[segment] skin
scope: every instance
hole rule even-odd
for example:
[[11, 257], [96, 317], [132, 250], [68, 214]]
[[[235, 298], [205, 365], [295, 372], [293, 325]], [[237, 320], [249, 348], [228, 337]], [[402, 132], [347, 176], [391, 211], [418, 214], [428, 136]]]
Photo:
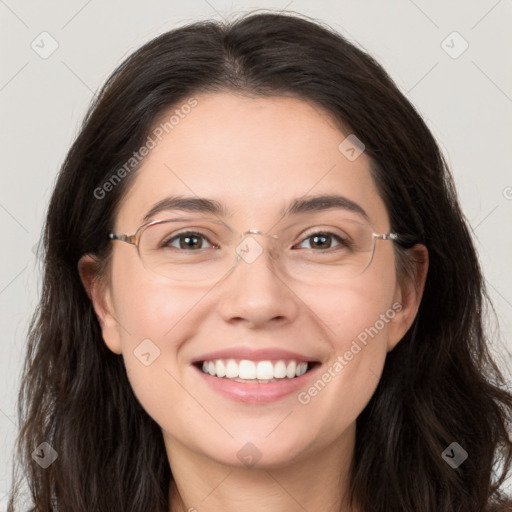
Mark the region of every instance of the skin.
[[[373, 262], [364, 273], [342, 286], [316, 285], [277, 277], [265, 254], [252, 263], [238, 266], [229, 276], [212, 287], [176, 285], [144, 268], [133, 245], [114, 242], [110, 280], [101, 284], [94, 280], [90, 255], [83, 256], [79, 265], [81, 277], [94, 305], [107, 347], [124, 358], [129, 380], [140, 403], [161, 428], [175, 483], [171, 485], [172, 510], [224, 511], [351, 511], [344, 498], [355, 438], [355, 422], [376, 389], [387, 354], [398, 343], [412, 323], [418, 309], [427, 268], [426, 248], [416, 247], [426, 262], [417, 269], [417, 281], [399, 284], [395, 270], [395, 258], [392, 242], [378, 240]], [[253, 228], [266, 231], [279, 220], [279, 211], [298, 196], [337, 192], [364, 207], [377, 234], [390, 232], [388, 213], [371, 177], [366, 153], [350, 162], [337, 148], [345, 136], [318, 107], [293, 97], [253, 98], [226, 93], [197, 95], [198, 105], [150, 152], [121, 204], [115, 223], [115, 233], [134, 233], [153, 204], [174, 193], [218, 199], [235, 213], [226, 221], [240, 232]], [[213, 350], [237, 346], [276, 347], [314, 356], [327, 370], [339, 356], [346, 352], [355, 338], [395, 304], [400, 302], [402, 309], [307, 405], [300, 404], [295, 393], [270, 404], [246, 404], [221, 396], [202, 381], [190, 364], [192, 358]], [[133, 354], [134, 349], [148, 337], [162, 352], [150, 366], [144, 366]], [[249, 441], [263, 454], [256, 466], [246, 468], [236, 454]], [[159, 214], [156, 218], [169, 218], [171, 212]]]

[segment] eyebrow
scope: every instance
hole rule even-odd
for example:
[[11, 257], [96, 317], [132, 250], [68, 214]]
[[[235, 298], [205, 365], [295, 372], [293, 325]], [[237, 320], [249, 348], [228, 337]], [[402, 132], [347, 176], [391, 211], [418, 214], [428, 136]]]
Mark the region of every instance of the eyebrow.
[[[310, 212], [316, 212], [334, 209], [343, 209], [357, 214], [369, 221], [369, 216], [361, 206], [353, 201], [343, 196], [334, 194], [326, 194], [322, 195], [303, 197], [295, 199], [284, 209], [280, 212], [282, 217], [288, 217]], [[225, 205], [214, 199], [198, 197], [172, 196], [164, 199], [154, 204], [144, 217], [144, 222], [150, 221], [153, 216], [163, 211], [170, 210], [183, 210], [188, 212], [203, 213], [208, 213], [220, 217], [230, 217], [232, 214]]]

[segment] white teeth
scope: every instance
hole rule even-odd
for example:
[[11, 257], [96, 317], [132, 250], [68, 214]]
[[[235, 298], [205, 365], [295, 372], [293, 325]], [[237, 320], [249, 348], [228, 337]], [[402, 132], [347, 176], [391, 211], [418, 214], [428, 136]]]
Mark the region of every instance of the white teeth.
[[215, 364], [216, 370], [216, 376], [219, 377], [224, 377], [226, 374], [226, 368], [223, 361], [221, 360], [217, 360]]
[[239, 378], [248, 380], [256, 378], [256, 366], [254, 362], [247, 360], [241, 360], [239, 366]]
[[257, 380], [269, 380], [274, 378], [274, 367], [270, 361], [261, 361], [257, 363], [256, 375]]
[[286, 365], [283, 361], [279, 360], [274, 366], [274, 377], [277, 378], [285, 378], [286, 376]]
[[292, 378], [296, 376], [296, 365], [295, 361], [291, 361], [287, 366], [286, 374], [287, 378]]
[[239, 368], [237, 363], [233, 360], [229, 360], [227, 363], [226, 368], [226, 377], [229, 378], [237, 378], [239, 375]]
[[308, 363], [304, 362], [298, 362], [294, 360], [284, 361], [285, 360], [272, 361], [268, 360], [260, 361], [241, 360], [237, 362], [233, 359], [226, 360], [218, 359], [210, 361], [204, 361], [202, 365], [202, 371], [210, 375], [222, 378], [223, 377], [230, 379], [255, 380], [267, 382], [286, 378], [290, 379], [301, 376], [307, 372], [308, 368]]
[[296, 375], [297, 377], [303, 375], [307, 370], [307, 363], [303, 362], [297, 364], [295, 376]]

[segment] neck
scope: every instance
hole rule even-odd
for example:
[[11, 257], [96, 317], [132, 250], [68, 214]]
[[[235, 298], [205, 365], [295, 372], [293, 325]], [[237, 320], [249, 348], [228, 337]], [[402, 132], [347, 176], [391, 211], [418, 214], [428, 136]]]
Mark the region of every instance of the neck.
[[357, 512], [349, 506], [346, 498], [348, 489], [350, 465], [352, 460], [355, 437], [355, 423], [336, 441], [319, 452], [302, 457], [290, 463], [284, 463], [270, 467], [246, 468], [225, 465], [189, 450], [175, 439], [165, 439], [173, 476], [169, 494], [171, 507], [170, 512], [245, 512], [258, 512], [262, 510], [271, 510], [275, 512], [289, 512], [290, 510], [314, 512]]

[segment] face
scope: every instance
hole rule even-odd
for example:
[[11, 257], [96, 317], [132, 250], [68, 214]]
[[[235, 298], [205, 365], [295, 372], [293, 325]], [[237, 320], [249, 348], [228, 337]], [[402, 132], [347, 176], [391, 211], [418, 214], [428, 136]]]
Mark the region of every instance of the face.
[[[363, 273], [342, 283], [310, 280], [288, 275], [271, 256], [269, 237], [255, 235], [263, 253], [251, 263], [240, 261], [228, 275], [212, 284], [170, 280], [143, 265], [134, 245], [114, 241], [110, 281], [101, 300], [94, 301], [108, 348], [123, 356], [131, 385], [143, 408], [161, 426], [171, 462], [180, 449], [221, 464], [241, 466], [252, 460], [261, 466], [276, 467], [305, 460], [319, 453], [346, 448], [354, 441], [355, 421], [371, 397], [379, 381], [386, 355], [407, 331], [418, 305], [398, 283], [392, 241], [376, 240], [373, 261]], [[217, 216], [239, 233], [252, 229], [271, 231], [282, 224], [281, 211], [297, 199], [336, 194], [359, 206], [369, 218], [365, 221], [360, 213], [341, 207], [309, 212], [286, 220], [291, 224], [299, 219], [302, 232], [317, 227], [327, 229], [342, 217], [370, 223], [375, 234], [390, 232], [388, 213], [371, 177], [368, 156], [349, 158], [338, 147], [350, 133], [342, 133], [319, 108], [294, 97], [251, 98], [222, 93], [196, 96], [197, 104], [149, 153], [122, 202], [115, 223], [115, 234], [134, 233], [154, 205], [166, 198], [178, 195], [213, 199], [226, 207], [226, 214]], [[269, 383], [241, 382], [204, 373], [200, 367], [203, 360], [214, 362], [219, 358], [225, 366], [228, 359], [253, 361], [255, 367], [277, 372]], [[308, 372], [296, 378], [277, 376], [283, 367], [293, 374], [293, 361], [308, 363]], [[152, 216], [150, 220], [192, 215], [184, 210], [166, 209]]]

